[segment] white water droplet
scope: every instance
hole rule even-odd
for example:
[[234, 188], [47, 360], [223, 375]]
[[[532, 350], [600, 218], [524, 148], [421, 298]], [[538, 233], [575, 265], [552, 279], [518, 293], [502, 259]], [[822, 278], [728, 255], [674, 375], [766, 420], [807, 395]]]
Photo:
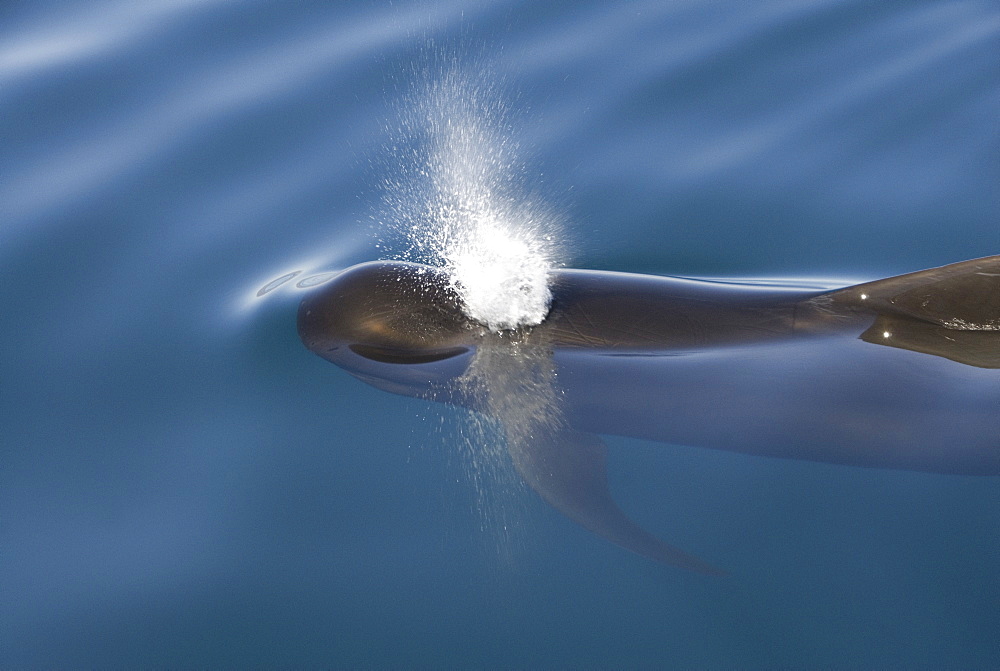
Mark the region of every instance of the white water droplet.
[[416, 138], [400, 145], [419, 146], [421, 150], [402, 156], [416, 164], [403, 167], [404, 176], [390, 191], [390, 205], [397, 227], [403, 231], [410, 247], [401, 257], [443, 267], [468, 316], [495, 331], [539, 324], [547, 314], [551, 297], [548, 284], [550, 272], [556, 265], [555, 253], [560, 235], [557, 217], [521, 183], [526, 172], [517, 155], [517, 148], [504, 119], [504, 108], [490, 88], [452, 70], [430, 83], [405, 116], [404, 127]]

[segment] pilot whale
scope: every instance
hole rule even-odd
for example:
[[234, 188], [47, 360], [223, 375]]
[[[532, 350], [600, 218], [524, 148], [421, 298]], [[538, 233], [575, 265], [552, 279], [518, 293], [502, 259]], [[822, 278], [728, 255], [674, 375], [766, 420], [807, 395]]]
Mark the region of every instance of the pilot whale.
[[497, 333], [465, 316], [458, 290], [442, 269], [406, 262], [380, 261], [353, 266], [307, 296], [298, 307], [298, 332], [305, 347], [364, 381], [386, 391], [462, 405], [495, 417], [504, 428], [511, 460], [525, 482], [560, 512], [590, 531], [647, 558], [708, 574], [722, 573], [712, 565], [649, 534], [620, 511], [608, 490], [602, 434], [631, 436], [664, 442], [768, 456], [857, 466], [985, 476], [1000, 475], [1000, 255], [832, 290], [581, 270], [557, 270], [550, 275], [551, 308], [538, 326]]

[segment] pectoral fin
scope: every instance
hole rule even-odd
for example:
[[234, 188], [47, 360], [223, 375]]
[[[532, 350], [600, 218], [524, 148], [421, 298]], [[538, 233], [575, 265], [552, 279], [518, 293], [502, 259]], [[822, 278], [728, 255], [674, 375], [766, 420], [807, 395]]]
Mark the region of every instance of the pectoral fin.
[[650, 559], [709, 575], [725, 575], [721, 571], [700, 559], [661, 541], [647, 532], [625, 515], [612, 499], [608, 488], [606, 470], [606, 447], [601, 439], [595, 435], [562, 429], [543, 436], [535, 436], [533, 440], [509, 446], [514, 465], [525, 480], [548, 503], [582, 527], [626, 549]]

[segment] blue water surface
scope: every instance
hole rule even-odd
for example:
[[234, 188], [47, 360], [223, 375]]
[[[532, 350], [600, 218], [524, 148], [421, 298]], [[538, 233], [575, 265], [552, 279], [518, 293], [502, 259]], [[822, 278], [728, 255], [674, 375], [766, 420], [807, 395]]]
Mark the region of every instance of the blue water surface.
[[1000, 10], [994, 2], [695, 1], [583, 2], [224, 2], [220, 0], [97, 1], [84, 3], [7, 2], [0, 6], [0, 643], [0, 667], [127, 667], [624, 668], [631, 667], [982, 668], [1000, 665], [1000, 481], [982, 478], [857, 469], [610, 438], [611, 486], [623, 508], [660, 536], [731, 571], [727, 579], [704, 578], [638, 558], [579, 529], [527, 492], [520, 493], [515, 528], [506, 537], [484, 523], [452, 431], [456, 412], [372, 389], [304, 350], [295, 333], [296, 278], [258, 297], [260, 287], [289, 271], [308, 276], [374, 258], [381, 183], [399, 173], [388, 151], [412, 81], [441, 55], [496, 83], [511, 111], [510, 136], [523, 150], [533, 188], [564, 213], [571, 266], [699, 276], [876, 278], [1000, 252], [997, 218], [1000, 177]]

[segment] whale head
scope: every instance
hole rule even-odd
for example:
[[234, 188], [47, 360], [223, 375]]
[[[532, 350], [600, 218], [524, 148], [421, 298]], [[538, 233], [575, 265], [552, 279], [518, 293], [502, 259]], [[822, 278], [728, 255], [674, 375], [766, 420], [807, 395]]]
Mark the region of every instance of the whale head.
[[371, 383], [374, 379], [428, 383], [461, 374], [468, 362], [467, 356], [486, 332], [485, 327], [468, 318], [445, 273], [440, 269], [408, 262], [380, 261], [356, 265], [343, 271], [320, 290], [311, 293], [299, 305], [297, 325], [299, 335], [306, 348]]

